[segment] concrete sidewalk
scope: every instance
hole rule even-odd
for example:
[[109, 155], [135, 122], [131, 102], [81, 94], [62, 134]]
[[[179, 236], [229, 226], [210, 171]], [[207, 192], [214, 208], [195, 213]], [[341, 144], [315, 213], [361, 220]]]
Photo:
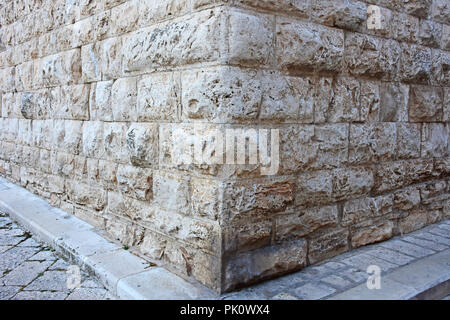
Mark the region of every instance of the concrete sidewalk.
[[[0, 178], [0, 210], [6, 213], [43, 242], [54, 248], [56, 252], [94, 277], [114, 295], [121, 299], [328, 299], [440, 299], [450, 295], [450, 220], [445, 221], [401, 237], [397, 237], [385, 242], [360, 248], [328, 260], [318, 265], [308, 267], [298, 272], [253, 286], [239, 291], [219, 296], [210, 290], [196, 283], [189, 282], [157, 266], [151, 266], [144, 260], [134, 255], [120, 246], [105, 239], [95, 228], [71, 215], [51, 206], [45, 201], [22, 188]], [[371, 275], [366, 272], [369, 265], [380, 270], [380, 289], [368, 289], [366, 282]]]

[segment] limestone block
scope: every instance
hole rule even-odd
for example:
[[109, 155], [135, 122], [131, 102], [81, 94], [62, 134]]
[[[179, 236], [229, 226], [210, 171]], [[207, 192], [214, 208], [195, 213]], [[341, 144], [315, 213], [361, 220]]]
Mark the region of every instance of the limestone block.
[[278, 212], [283, 212], [290, 205], [294, 203], [294, 193], [295, 183], [290, 179], [276, 181], [263, 181], [259, 182], [249, 181], [243, 181], [227, 182], [224, 187], [223, 208], [226, 220], [231, 221], [245, 217], [252, 216], [259, 216], [263, 213], [272, 214]]
[[81, 77], [81, 58], [79, 48], [71, 50], [45, 57], [40, 60], [39, 63], [34, 66], [37, 71], [38, 81], [47, 87], [54, 86], [78, 83]]
[[403, 234], [407, 233], [423, 228], [427, 223], [427, 211], [422, 209], [417, 209], [412, 211], [405, 217], [400, 219], [399, 224], [399, 228], [401, 233]]
[[356, 124], [350, 126], [349, 145], [349, 162], [354, 164], [363, 163], [367, 163], [393, 160], [396, 154], [397, 139], [396, 126], [394, 123], [378, 123], [376, 124]]
[[113, 107], [111, 99], [111, 92], [114, 81], [110, 80], [108, 81], [102, 81], [91, 84], [90, 96], [89, 101], [89, 108], [90, 120], [113, 121], [113, 116], [112, 109]]
[[367, 18], [367, 5], [361, 2], [357, 1], [333, 0], [327, 0], [323, 1], [311, 1], [311, 12], [313, 21], [319, 23], [332, 27], [336, 27], [349, 30], [361, 30], [365, 23]]
[[222, 207], [221, 209], [222, 202], [221, 202], [223, 191], [223, 184], [213, 180], [196, 178], [192, 178], [191, 181], [191, 198], [190, 198], [192, 210], [192, 214], [195, 216], [204, 217], [213, 220], [219, 220], [221, 213]]
[[31, 90], [33, 85], [33, 61], [29, 61], [16, 66], [15, 71], [15, 87], [17, 91], [20, 91]]
[[290, 15], [294, 15], [303, 17], [307, 17], [309, 11], [310, 4], [310, 0], [280, 0], [276, 1], [272, 0], [239, 0], [236, 2], [243, 4], [253, 7], [261, 8], [279, 12], [280, 11], [289, 13]]
[[129, 154], [127, 148], [127, 137], [128, 123], [114, 122], [112, 123], [104, 123], [103, 144], [105, 155], [107, 160], [114, 161], [118, 163], [127, 163]]
[[115, 121], [136, 121], [137, 119], [136, 109], [137, 91], [137, 79], [132, 77], [130, 78], [123, 78], [116, 80], [112, 86], [111, 91], [111, 107], [113, 119]]
[[448, 156], [449, 151], [449, 147], [448, 143], [449, 139], [449, 126], [442, 123], [424, 123], [422, 126], [422, 139], [421, 156], [425, 158], [434, 157], [436, 158]]
[[351, 238], [352, 248], [357, 248], [369, 244], [377, 242], [384, 241], [391, 238], [394, 234], [394, 223], [391, 221], [387, 221], [381, 223], [364, 228], [358, 229], [351, 234]]
[[135, 29], [139, 22], [140, 15], [139, 8], [139, 0], [132, 0], [126, 2], [111, 9], [111, 33], [116, 35], [131, 31]]
[[431, 14], [433, 20], [449, 25], [450, 23], [450, 4], [445, 0], [433, 0], [433, 4]]
[[346, 51], [345, 60], [346, 65], [350, 74], [356, 76], [367, 76], [384, 79], [393, 79], [396, 77], [399, 66], [401, 50], [400, 46], [396, 41], [390, 40], [384, 40], [367, 35], [352, 33], [346, 37], [345, 42]]
[[394, 14], [392, 17], [392, 37], [398, 41], [414, 43], [418, 41], [419, 37], [419, 19], [413, 16], [407, 14], [403, 14]]
[[165, 19], [171, 17], [176, 17], [188, 12], [191, 7], [191, 3], [184, 0], [170, 0], [162, 2], [158, 1], [148, 0], [140, 0], [138, 9], [139, 11], [139, 26], [147, 26]]
[[338, 211], [337, 206], [323, 206], [325, 207], [320, 207], [301, 210], [296, 214], [279, 216], [276, 220], [276, 228], [275, 241], [285, 241], [291, 239], [297, 239], [305, 236], [317, 230], [336, 226], [338, 221]]
[[171, 21], [161, 26], [142, 29], [134, 33], [129, 34], [125, 37], [123, 46], [124, 58], [123, 70], [128, 73], [131, 72], [141, 73], [162, 66], [169, 66], [189, 64], [216, 60], [223, 56], [223, 46], [225, 42], [223, 29], [225, 25], [223, 9], [219, 8], [217, 9], [204, 11], [196, 14], [191, 18], [178, 21]]
[[419, 190], [415, 187], [409, 187], [394, 193], [394, 207], [399, 209], [408, 211], [412, 209], [415, 209], [420, 203], [421, 199]]
[[60, 99], [58, 105], [52, 106], [54, 113], [53, 117], [56, 119], [89, 120], [89, 101], [90, 85], [80, 84], [82, 85], [62, 86], [60, 89]]
[[376, 122], [380, 120], [381, 105], [382, 105], [381, 99], [380, 86], [381, 86], [378, 82], [370, 81], [361, 81], [360, 96], [360, 120], [366, 122]]
[[280, 244], [281, 245], [270, 246], [239, 254], [229, 259], [226, 263], [224, 286], [224, 290], [227, 291], [232, 289], [240, 284], [248, 283], [251, 281], [260, 280], [300, 269], [306, 265], [306, 241], [303, 239], [293, 241]]
[[102, 158], [105, 156], [104, 141], [104, 123], [99, 121], [87, 121], [83, 123], [83, 154], [88, 157]]
[[411, 86], [409, 97], [409, 117], [410, 121], [415, 122], [428, 122], [439, 121], [442, 119], [443, 97], [443, 93], [441, 88], [432, 87], [424, 86]]
[[229, 56], [230, 62], [234, 64], [253, 65], [262, 66], [271, 64], [273, 57], [274, 25], [274, 20], [272, 16], [252, 15], [234, 10], [231, 10], [229, 21], [230, 25], [229, 36], [229, 43], [230, 49]]
[[399, 159], [403, 159], [416, 158], [420, 157], [420, 124], [411, 124], [403, 123], [401, 124], [397, 124], [397, 155]]
[[380, 115], [380, 121], [387, 122], [408, 121], [408, 106], [409, 90], [409, 86], [398, 83], [387, 82], [381, 84], [380, 87], [381, 102]]
[[335, 256], [348, 250], [348, 229], [337, 229], [333, 231], [319, 235], [309, 241], [308, 260], [309, 258], [310, 263], [315, 263], [322, 260]]
[[166, 209], [184, 213], [187, 214], [189, 211], [190, 177], [162, 172], [155, 172], [154, 177], [154, 195], [155, 203], [161, 207]]
[[294, 22], [287, 19], [280, 19], [277, 23], [277, 41], [276, 48], [278, 65], [283, 68], [290, 69], [325, 71], [340, 71], [342, 66], [344, 51], [344, 37], [342, 31], [302, 22]]
[[262, 82], [263, 96], [261, 105], [260, 118], [267, 121], [284, 121], [288, 122], [293, 121], [304, 123], [313, 123], [315, 84], [312, 78], [287, 77], [278, 72], [269, 71], [262, 74]]
[[140, 168], [135, 167], [127, 165], [119, 165], [116, 174], [118, 186], [119, 191], [127, 196], [138, 199], [138, 200], [147, 201], [151, 199], [153, 195], [153, 184], [152, 171], [148, 169]]
[[430, 82], [434, 85], [443, 86], [450, 86], [450, 53], [444, 51], [436, 50], [432, 50], [432, 61], [431, 78]]
[[441, 49], [449, 51], [450, 49], [450, 26], [448, 25], [443, 25], [442, 36], [442, 42]]
[[218, 67], [218, 68], [196, 71], [188, 71], [181, 74], [183, 92], [182, 97], [183, 113], [183, 117], [190, 119], [203, 119], [215, 122], [242, 121], [256, 119], [261, 101], [261, 84], [256, 72], [241, 71], [240, 69], [232, 67]]
[[105, 225], [107, 231], [108, 229], [108, 234], [116, 240], [117, 240], [124, 244], [124, 246], [131, 247], [141, 242], [144, 235], [144, 228], [141, 227], [135, 224], [131, 224], [127, 221], [123, 221], [117, 218], [107, 218]]
[[366, 197], [347, 201], [344, 205], [343, 209], [343, 213], [341, 221], [341, 225], [346, 227], [354, 225], [377, 217], [384, 216], [392, 211], [393, 206], [394, 202], [394, 195], [385, 195], [387, 196], [370, 197]]
[[435, 47], [439, 48], [441, 44], [441, 38], [445, 43], [445, 36], [443, 36], [443, 25], [430, 20], [422, 20], [420, 24], [419, 33], [418, 32], [419, 43], [424, 46]]
[[424, 47], [413, 45], [402, 44], [401, 66], [400, 68], [399, 75], [401, 76], [401, 80], [405, 82], [424, 83], [428, 83], [430, 79], [431, 70], [432, 64], [432, 58], [431, 49]]
[[181, 108], [181, 92], [180, 73], [159, 73], [146, 76], [139, 81], [137, 85], [137, 113], [138, 121], [147, 121], [160, 120], [173, 121], [178, 118], [178, 112]]
[[126, 133], [126, 145], [128, 152], [125, 159], [130, 159], [132, 164], [139, 167], [158, 167], [158, 125], [149, 123], [132, 123]]

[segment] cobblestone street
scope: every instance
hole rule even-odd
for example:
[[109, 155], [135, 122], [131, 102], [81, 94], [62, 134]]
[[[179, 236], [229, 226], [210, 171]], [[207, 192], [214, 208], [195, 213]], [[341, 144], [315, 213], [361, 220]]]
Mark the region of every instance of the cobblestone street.
[[0, 212], [0, 300], [99, 300], [109, 300], [114, 298], [106, 289], [93, 278], [81, 273], [81, 286], [72, 290], [67, 288], [67, 280], [69, 275], [67, 271], [70, 265], [54, 253], [51, 248], [45, 247], [33, 239], [30, 234], [24, 231], [7, 216]]

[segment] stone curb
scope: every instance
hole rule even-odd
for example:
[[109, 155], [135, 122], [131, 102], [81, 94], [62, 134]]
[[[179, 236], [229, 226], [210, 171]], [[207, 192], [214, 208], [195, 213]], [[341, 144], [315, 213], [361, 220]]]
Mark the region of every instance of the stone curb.
[[416, 261], [402, 267], [398, 268], [393, 272], [381, 277], [381, 288], [369, 290], [365, 283], [333, 296], [328, 300], [399, 300], [422, 299], [441, 299], [450, 293], [446, 290], [449, 286], [450, 276], [450, 248], [443, 251]]
[[25, 189], [0, 178], [0, 208], [27, 230], [43, 242], [53, 248], [61, 255], [96, 277], [104, 286], [120, 299], [134, 300], [153, 299], [178, 299], [182, 300], [218, 298], [217, 294], [203, 286], [191, 283], [183, 279], [161, 267], [150, 267], [147, 261], [134, 255], [117, 244], [107, 240], [99, 234], [94, 227], [72, 215], [52, 206], [46, 201], [33, 194]]

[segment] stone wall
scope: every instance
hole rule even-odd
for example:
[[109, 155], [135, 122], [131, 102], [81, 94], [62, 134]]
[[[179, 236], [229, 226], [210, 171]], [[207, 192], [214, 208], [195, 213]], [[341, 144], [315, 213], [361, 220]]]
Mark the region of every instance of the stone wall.
[[[345, 251], [418, 229], [450, 216], [450, 150], [449, 146], [450, 56], [450, 2], [446, 0], [373, 0], [369, 1], [261, 0], [55, 0], [4, 0], [0, 5], [0, 174], [47, 199], [53, 204], [103, 229], [132, 250], [186, 278], [194, 279], [217, 291], [229, 291], [243, 285], [299, 269]], [[204, 134], [216, 128], [268, 128], [280, 131], [280, 169], [275, 176], [262, 176], [259, 165], [178, 164], [172, 152], [179, 140], [194, 134]], [[381, 11], [381, 29], [367, 29], [367, 6], [377, 4]]]

